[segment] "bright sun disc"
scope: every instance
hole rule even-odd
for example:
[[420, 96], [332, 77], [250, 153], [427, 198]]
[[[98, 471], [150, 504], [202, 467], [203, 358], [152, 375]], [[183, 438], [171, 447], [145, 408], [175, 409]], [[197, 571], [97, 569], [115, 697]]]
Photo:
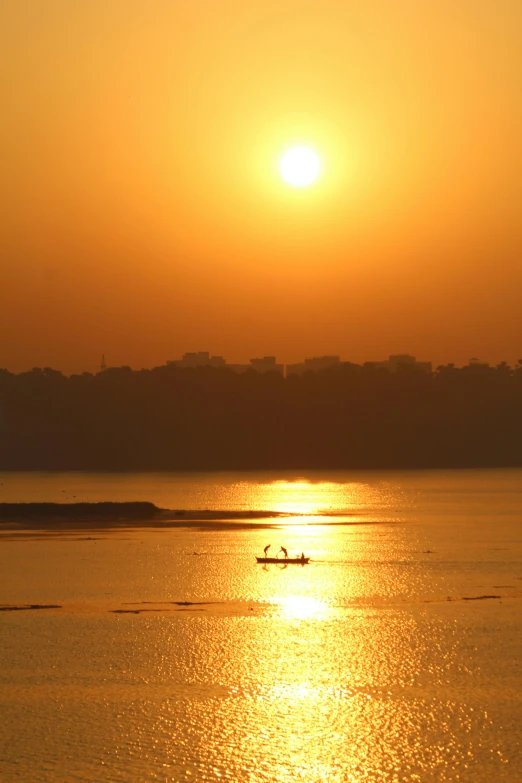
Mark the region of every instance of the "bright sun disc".
[[282, 156], [280, 169], [283, 179], [289, 184], [295, 187], [301, 187], [306, 186], [314, 182], [318, 175], [320, 170], [320, 160], [316, 153], [310, 148], [303, 146], [298, 146], [289, 150]]

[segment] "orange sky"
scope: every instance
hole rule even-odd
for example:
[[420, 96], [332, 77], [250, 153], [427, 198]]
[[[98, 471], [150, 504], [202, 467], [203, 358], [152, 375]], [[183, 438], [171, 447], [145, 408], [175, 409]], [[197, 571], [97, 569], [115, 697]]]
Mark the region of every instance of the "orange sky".
[[[97, 369], [103, 351], [110, 365], [155, 366], [188, 350], [209, 350], [235, 362], [270, 353], [286, 363], [317, 354], [336, 353], [352, 361], [377, 360], [395, 352], [411, 352], [420, 359], [461, 364], [476, 355], [492, 362], [522, 358], [522, 145], [522, 3], [518, 0], [261, 0], [4, 0], [0, 7], [3, 185], [0, 294], [0, 366], [14, 371], [49, 365], [67, 372]], [[323, 159], [324, 172], [311, 188], [293, 189], [279, 179], [278, 156], [292, 143], [311, 143]]]

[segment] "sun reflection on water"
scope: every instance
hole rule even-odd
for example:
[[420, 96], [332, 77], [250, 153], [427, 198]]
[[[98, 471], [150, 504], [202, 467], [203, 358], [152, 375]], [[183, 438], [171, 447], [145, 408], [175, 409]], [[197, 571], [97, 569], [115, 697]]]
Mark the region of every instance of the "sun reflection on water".
[[[122, 544], [119, 536], [87, 549], [85, 539], [42, 548], [38, 567], [18, 569], [25, 584], [29, 572], [36, 586], [61, 563], [67, 589], [115, 590], [123, 612], [102, 611], [95, 615], [38, 614], [45, 637], [28, 631], [37, 625], [25, 611], [5, 617], [15, 642], [3, 651], [4, 671], [14, 678], [14, 687], [0, 688], [0, 715], [7, 702], [15, 729], [8, 747], [9, 762], [27, 783], [41, 783], [42, 763], [59, 764], [65, 753], [83, 755], [86, 736], [92, 749], [91, 759], [78, 761], [76, 779], [101, 781], [99, 759], [106, 760], [105, 781], [121, 779], [121, 769], [131, 769], [139, 781], [234, 781], [238, 783], [400, 783], [451, 783], [455, 781], [515, 783], [506, 761], [515, 759], [520, 701], [516, 699], [518, 638], [512, 631], [498, 638], [498, 609], [494, 605], [462, 606], [440, 600], [450, 579], [433, 555], [426, 555], [418, 527], [390, 525], [303, 525], [303, 516], [263, 528], [160, 533], [142, 532]], [[286, 564], [258, 565], [253, 558], [266, 545], [312, 556], [309, 565]], [[500, 685], [507, 706], [497, 713], [496, 690], [485, 696], [484, 684]], [[35, 672], [41, 672], [39, 690], [47, 693], [35, 708]], [[32, 756], [25, 751], [28, 733], [35, 737]], [[469, 570], [465, 567], [462, 585], [469, 590]]]
[[322, 619], [326, 617], [330, 613], [331, 609], [330, 605], [324, 601], [313, 597], [300, 595], [280, 597], [277, 601], [283, 616], [288, 619], [309, 619], [313, 618]]
[[[305, 515], [314, 515], [327, 512], [333, 509], [342, 509], [348, 512], [360, 509], [369, 503], [369, 487], [361, 483], [340, 484], [335, 482], [311, 482], [303, 479], [295, 481], [276, 481], [262, 485], [257, 485], [257, 491], [252, 498], [254, 502], [258, 501], [260, 507], [267, 507], [275, 511], [282, 513]], [[263, 495], [257, 499], [255, 495]]]

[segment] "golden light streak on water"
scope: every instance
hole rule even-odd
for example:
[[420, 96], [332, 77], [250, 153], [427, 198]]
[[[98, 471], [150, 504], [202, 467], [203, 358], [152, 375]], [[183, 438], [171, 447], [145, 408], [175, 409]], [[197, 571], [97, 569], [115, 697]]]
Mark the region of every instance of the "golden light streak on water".
[[[520, 744], [522, 545], [520, 541], [521, 471], [480, 474], [476, 479], [457, 471], [445, 477], [396, 474], [373, 481], [284, 480], [238, 476], [187, 480], [184, 491], [172, 494], [170, 479], [159, 478], [160, 488], [147, 495], [169, 507], [191, 507], [175, 498], [187, 498], [197, 508], [302, 508], [311, 516], [276, 520], [274, 525], [252, 528], [101, 531], [91, 538], [75, 531], [49, 538], [0, 541], [0, 577], [3, 605], [35, 605], [35, 611], [5, 611], [0, 616], [0, 780], [30, 783], [160, 783], [199, 781], [239, 783], [491, 783], [513, 783], [522, 779]], [[258, 565], [254, 559], [266, 545], [312, 556], [310, 565]], [[320, 525], [314, 510], [331, 505], [343, 524]], [[57, 488], [82, 478], [61, 476]], [[97, 496], [90, 489], [92, 499], [107, 499], [105, 483]], [[62, 609], [44, 611], [41, 604], [60, 604]], [[93, 611], [79, 611], [80, 602], [89, 603]], [[127, 491], [135, 499], [136, 482]]]
[[325, 618], [329, 614], [330, 606], [326, 601], [304, 595], [295, 595], [293, 596], [285, 596], [275, 600], [279, 604], [282, 615], [287, 619], [297, 619], [301, 620], [314, 618], [319, 619]]
[[[340, 484], [330, 482], [312, 482], [303, 480], [295, 481], [276, 481], [262, 485], [258, 488], [263, 494], [262, 503], [273, 510], [282, 513], [305, 515], [316, 515], [339, 507]], [[342, 497], [343, 510], [349, 512], [367, 504], [369, 499], [368, 487], [363, 484], [354, 483], [349, 485], [342, 485]], [[256, 503], [256, 498], [252, 497], [252, 502]]]

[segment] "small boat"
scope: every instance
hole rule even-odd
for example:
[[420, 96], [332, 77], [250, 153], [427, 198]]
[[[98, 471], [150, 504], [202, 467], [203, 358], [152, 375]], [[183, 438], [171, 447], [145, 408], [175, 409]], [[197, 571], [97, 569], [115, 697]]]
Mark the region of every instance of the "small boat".
[[302, 564], [300, 565], [308, 564], [310, 559], [309, 557], [288, 558], [268, 557], [256, 557], [257, 563], [270, 564]]

